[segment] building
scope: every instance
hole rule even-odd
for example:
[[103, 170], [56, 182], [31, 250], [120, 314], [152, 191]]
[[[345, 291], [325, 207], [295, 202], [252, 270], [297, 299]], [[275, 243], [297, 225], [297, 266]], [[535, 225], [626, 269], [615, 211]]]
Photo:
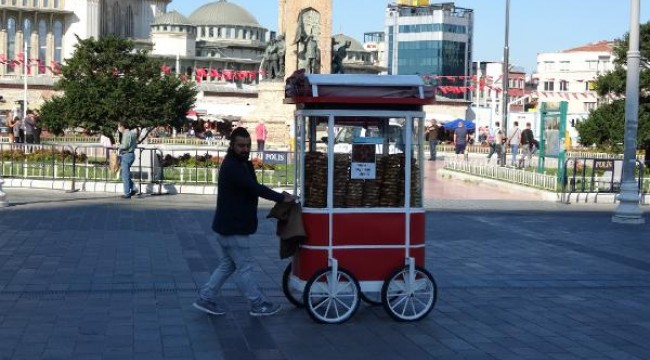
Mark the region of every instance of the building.
[[383, 32], [370, 32], [364, 33], [364, 41], [363, 46], [366, 51], [370, 52], [371, 61], [373, 65], [381, 67], [386, 69], [382, 74], [387, 74], [386, 38], [386, 33], [382, 31]]
[[380, 66], [377, 56], [378, 52], [375, 50], [367, 50], [366, 45], [362, 45], [360, 42], [353, 38], [343, 34], [337, 34], [333, 36], [334, 43], [335, 41], [334, 49], [338, 49], [340, 46], [344, 46], [349, 41], [351, 45], [347, 50], [347, 54], [343, 62], [345, 70], [345, 73], [354, 74], [379, 74], [386, 71], [385, 67]]
[[[473, 10], [457, 7], [452, 3], [431, 4], [426, 1], [416, 0], [389, 4], [386, 11], [385, 23], [387, 37], [385, 59], [389, 74], [411, 75], [418, 74], [429, 77], [436, 86], [449, 86], [468, 87], [471, 74], [473, 31], [473, 25], [474, 17]], [[442, 94], [446, 97], [453, 98], [469, 98], [469, 93], [465, 92], [461, 94]]]
[[65, 58], [71, 56], [77, 43], [76, 36], [82, 38], [97, 37], [112, 34], [128, 37], [145, 47], [149, 40], [150, 26], [156, 16], [165, 12], [167, 6], [172, 0], [0, 0], [0, 93], [8, 100], [0, 105], [1, 109], [15, 109], [16, 101], [24, 99], [23, 74], [27, 71], [28, 102], [37, 106], [53, 94], [52, 89], [60, 67]]
[[614, 70], [613, 62], [614, 58], [613, 48], [615, 44], [613, 41], [601, 41], [553, 53], [540, 53], [537, 57], [537, 70], [533, 77], [537, 84], [535, 95], [543, 102], [549, 102], [568, 101], [570, 114], [587, 114], [598, 107], [599, 103], [608, 101], [612, 99], [600, 99], [594, 89], [594, 80], [601, 74]]

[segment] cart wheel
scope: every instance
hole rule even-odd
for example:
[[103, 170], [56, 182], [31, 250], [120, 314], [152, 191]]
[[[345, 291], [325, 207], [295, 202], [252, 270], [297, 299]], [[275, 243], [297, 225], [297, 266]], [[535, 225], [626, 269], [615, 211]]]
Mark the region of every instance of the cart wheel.
[[304, 291], [303, 298], [307, 311], [312, 319], [320, 323], [336, 324], [345, 322], [353, 315], [360, 305], [360, 289], [358, 281], [347, 271], [339, 268], [338, 273], [334, 274], [331, 267], [316, 273], [307, 283]]
[[297, 307], [302, 307], [305, 305], [302, 301], [302, 291], [292, 288], [290, 284], [290, 281], [292, 266], [290, 262], [285, 269], [283, 273], [282, 280], [282, 288], [285, 296], [291, 304]]
[[360, 294], [361, 300], [362, 300], [366, 303], [372, 306], [375, 306], [382, 305], [381, 296], [381, 292], [361, 292]]
[[383, 285], [381, 294], [383, 303], [385, 309], [392, 318], [398, 321], [416, 321], [421, 319], [427, 315], [433, 308], [437, 299], [437, 285], [432, 275], [426, 270], [420, 267], [415, 267], [415, 273], [414, 282], [410, 284], [409, 275], [409, 268], [405, 267], [394, 272]]

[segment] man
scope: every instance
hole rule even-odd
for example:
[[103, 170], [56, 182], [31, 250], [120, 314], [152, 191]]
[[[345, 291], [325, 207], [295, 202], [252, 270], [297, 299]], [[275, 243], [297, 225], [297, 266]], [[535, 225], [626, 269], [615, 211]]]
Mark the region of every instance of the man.
[[516, 160], [521, 140], [521, 130], [518, 126], [518, 121], [514, 121], [513, 126], [509, 131], [508, 136], [508, 142], [511, 152], [511, 166], [516, 167]]
[[490, 147], [489, 153], [487, 157], [489, 165], [492, 155], [496, 153], [497, 155], [497, 165], [501, 165], [501, 158], [503, 150], [503, 132], [500, 128], [500, 123], [495, 121], [495, 127], [491, 130], [489, 135], [488, 140]]
[[464, 126], [463, 121], [459, 121], [458, 126], [455, 130], [453, 139], [455, 147], [455, 153], [457, 158], [461, 154], [465, 154], [466, 146], [469, 138], [467, 130]]
[[268, 131], [265, 125], [263, 120], [260, 120], [258, 124], [255, 129], [257, 144], [257, 151], [264, 151], [265, 149], [265, 142], [267, 138], [268, 134]]
[[35, 143], [35, 137], [34, 135], [36, 126], [36, 122], [34, 114], [32, 110], [28, 110], [27, 113], [27, 118], [26, 116], [24, 123], [23, 121], [23, 125], [25, 136], [25, 143], [27, 143], [31, 144]]
[[431, 121], [431, 125], [427, 129], [427, 138], [429, 143], [430, 153], [430, 161], [436, 161], [437, 157], [437, 146], [439, 141], [438, 138], [439, 134], [438, 133], [439, 130], [435, 119]]
[[135, 158], [134, 152], [137, 146], [137, 135], [136, 131], [129, 129], [128, 125], [124, 122], [118, 122], [118, 130], [121, 135], [121, 141], [118, 147], [120, 158], [121, 175], [123, 183], [123, 190], [124, 194], [120, 197], [124, 199], [129, 199], [137, 193], [134, 189], [134, 185], [131, 176], [130, 168], [134, 162]]
[[[535, 141], [533, 132], [531, 128], [531, 123], [527, 121], [526, 128], [521, 133], [521, 138], [522, 156], [523, 164], [520, 164], [520, 167], [530, 166], [532, 161], [532, 156], [534, 149], [534, 143]], [[526, 164], [526, 160], [528, 161], [528, 165]]]
[[278, 193], [257, 182], [253, 166], [249, 158], [251, 147], [251, 137], [246, 129], [239, 127], [232, 131], [228, 152], [219, 169], [217, 203], [212, 228], [217, 234], [217, 242], [221, 250], [219, 265], [214, 271], [205, 285], [200, 289], [199, 298], [192, 304], [195, 308], [212, 315], [222, 315], [226, 313], [217, 302], [220, 289], [228, 278], [236, 271], [238, 272], [237, 284], [240, 290], [249, 300], [251, 307], [249, 314], [253, 316], [270, 316], [280, 311], [281, 306], [272, 304], [262, 291], [253, 273], [254, 263], [251, 255], [250, 236], [256, 232], [258, 223], [257, 214], [258, 198], [260, 197], [277, 202], [290, 202], [296, 199], [291, 195]]

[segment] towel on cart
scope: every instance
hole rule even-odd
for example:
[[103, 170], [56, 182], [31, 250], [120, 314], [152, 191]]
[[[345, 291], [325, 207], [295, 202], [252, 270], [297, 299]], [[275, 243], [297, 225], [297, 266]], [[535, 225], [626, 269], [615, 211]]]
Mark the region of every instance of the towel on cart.
[[283, 259], [293, 256], [299, 247], [300, 243], [307, 238], [302, 218], [302, 209], [300, 203], [290, 202], [282, 202], [275, 205], [268, 214], [266, 218], [274, 218], [278, 220], [276, 229], [276, 233], [280, 239], [280, 258]]

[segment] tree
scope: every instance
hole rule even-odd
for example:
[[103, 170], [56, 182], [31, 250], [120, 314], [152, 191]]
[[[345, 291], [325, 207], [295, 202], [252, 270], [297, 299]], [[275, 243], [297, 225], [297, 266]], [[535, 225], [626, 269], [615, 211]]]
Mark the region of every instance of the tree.
[[[626, 66], [627, 62], [627, 52], [629, 48], [629, 33], [615, 43], [614, 50], [615, 59], [614, 61], [615, 69], [598, 77], [595, 82], [597, 94], [601, 97], [607, 97], [612, 96], [619, 99], [603, 105], [591, 112], [587, 120], [577, 125], [581, 144], [588, 146], [595, 144], [602, 149], [613, 151], [621, 151], [624, 137], [625, 109], [625, 97], [627, 74]], [[641, 57], [639, 115], [638, 143], [642, 148], [650, 145], [650, 23], [640, 25], [640, 47]]]
[[134, 49], [133, 41], [118, 37], [111, 36], [98, 39], [91, 38], [83, 40], [77, 37], [78, 43], [73, 55], [62, 68], [62, 76], [55, 89], [63, 91], [63, 95], [55, 97], [45, 103], [41, 109], [41, 125], [54, 133], [60, 133], [67, 128], [80, 127], [92, 132], [98, 132], [110, 135], [116, 130], [118, 121], [123, 121], [131, 127], [146, 129], [142, 140], [157, 126], [166, 125], [180, 127], [185, 116], [196, 100], [197, 91], [193, 85], [185, 82], [173, 75], [164, 75], [159, 61], [149, 57], [146, 51]]

